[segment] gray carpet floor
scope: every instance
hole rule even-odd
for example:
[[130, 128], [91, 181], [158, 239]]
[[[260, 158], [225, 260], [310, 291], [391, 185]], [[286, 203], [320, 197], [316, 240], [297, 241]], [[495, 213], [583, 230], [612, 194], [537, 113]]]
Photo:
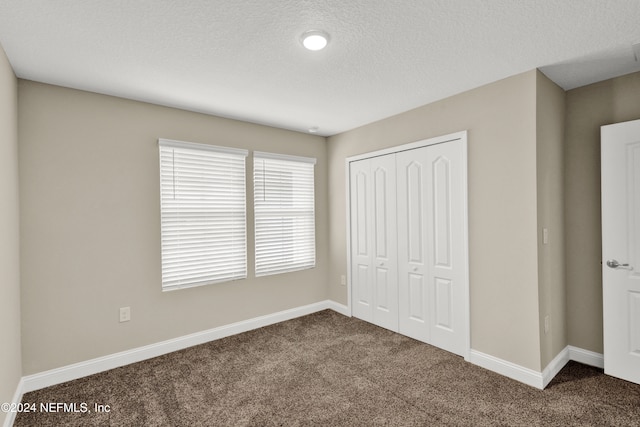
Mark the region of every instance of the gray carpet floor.
[[[461, 358], [439, 349], [329, 310], [310, 315], [33, 392], [23, 395], [23, 402], [55, 402], [87, 404], [88, 413], [20, 413], [14, 426], [376, 426], [640, 426], [640, 386], [607, 376], [600, 370], [570, 361], [543, 392], [466, 362]], [[110, 412], [94, 413], [94, 404], [109, 405]]]

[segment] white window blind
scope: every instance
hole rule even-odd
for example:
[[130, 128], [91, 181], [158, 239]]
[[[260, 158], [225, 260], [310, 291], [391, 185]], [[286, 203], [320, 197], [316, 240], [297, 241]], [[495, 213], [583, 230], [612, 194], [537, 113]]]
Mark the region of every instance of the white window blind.
[[256, 277], [310, 268], [315, 267], [315, 224], [314, 201], [314, 171], [315, 159], [311, 158], [279, 155], [270, 153], [254, 152], [254, 202], [255, 224], [255, 261]]
[[238, 279], [247, 278], [246, 243], [246, 208], [245, 159], [248, 151], [229, 148], [159, 139], [160, 161], [162, 290], [170, 290]]

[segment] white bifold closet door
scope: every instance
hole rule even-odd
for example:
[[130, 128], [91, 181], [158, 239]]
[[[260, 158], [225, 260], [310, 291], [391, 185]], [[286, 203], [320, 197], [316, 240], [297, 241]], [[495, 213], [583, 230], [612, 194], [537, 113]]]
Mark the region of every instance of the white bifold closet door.
[[466, 264], [464, 224], [465, 194], [465, 167], [461, 141], [457, 140], [356, 161], [350, 163], [352, 303], [354, 316], [463, 356], [466, 349]]
[[396, 169], [394, 156], [381, 156], [354, 162], [350, 165], [351, 181], [351, 224], [355, 227], [353, 234], [355, 238], [352, 242], [352, 273], [355, 299], [354, 316], [385, 328], [397, 331], [399, 322], [398, 313], [398, 282], [396, 226]]

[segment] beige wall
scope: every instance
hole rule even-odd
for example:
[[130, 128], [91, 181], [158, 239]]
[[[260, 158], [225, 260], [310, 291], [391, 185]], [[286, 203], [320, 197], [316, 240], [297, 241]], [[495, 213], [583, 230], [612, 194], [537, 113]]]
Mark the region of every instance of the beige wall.
[[[538, 262], [541, 352], [541, 365], [543, 369], [559, 353], [567, 346], [566, 318], [566, 307], [564, 232], [563, 164], [564, 144], [565, 92], [541, 73], [537, 72], [536, 130], [537, 140], [537, 187], [538, 231]], [[548, 244], [543, 243], [543, 228], [548, 229]], [[550, 329], [545, 333], [545, 319], [548, 315]]]
[[531, 71], [442, 100], [329, 138], [329, 143], [330, 251], [329, 298], [343, 303], [347, 303], [347, 287], [340, 285], [340, 276], [347, 272], [346, 225], [345, 159], [349, 156], [468, 129], [468, 163], [471, 329], [472, 348], [479, 351], [534, 370], [541, 370], [540, 350], [538, 292], [536, 179], [536, 71]]
[[599, 353], [603, 353], [602, 320], [601, 239], [600, 166], [600, 126], [614, 123], [640, 119], [640, 72], [568, 91], [566, 97], [566, 147], [564, 167], [565, 171], [565, 211], [568, 340], [570, 345]]
[[[17, 80], [1, 46], [0, 48], [0, 201], [0, 272], [0, 325], [2, 329], [0, 349], [0, 402], [11, 402], [22, 374], [21, 359], [20, 300], [19, 222], [18, 148], [17, 119]], [[6, 414], [0, 411], [0, 425], [4, 423]]]
[[[22, 330], [24, 375], [31, 374], [254, 317], [325, 300], [328, 265], [327, 176], [326, 142], [324, 138], [85, 92], [20, 80], [18, 93], [20, 145], [19, 149], [22, 247]], [[248, 241], [249, 279], [169, 292], [161, 292], [159, 200], [158, 137], [288, 154], [316, 157], [317, 265], [315, 269], [256, 279], [253, 275], [253, 249], [252, 181], [248, 177]], [[127, 323], [118, 323], [118, 308], [131, 306], [132, 320]], [[252, 171], [251, 155], [247, 161], [247, 170]]]

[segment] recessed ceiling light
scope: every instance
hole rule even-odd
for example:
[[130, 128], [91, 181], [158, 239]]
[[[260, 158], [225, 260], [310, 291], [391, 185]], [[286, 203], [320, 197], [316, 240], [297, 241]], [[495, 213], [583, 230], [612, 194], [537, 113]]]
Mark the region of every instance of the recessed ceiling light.
[[308, 128], [308, 132], [311, 133], [317, 133], [319, 131], [319, 127], [315, 126], [313, 127]]
[[320, 30], [311, 30], [303, 33], [301, 38], [303, 46], [308, 50], [317, 51], [325, 48], [328, 43], [329, 39], [329, 35], [325, 32]]

